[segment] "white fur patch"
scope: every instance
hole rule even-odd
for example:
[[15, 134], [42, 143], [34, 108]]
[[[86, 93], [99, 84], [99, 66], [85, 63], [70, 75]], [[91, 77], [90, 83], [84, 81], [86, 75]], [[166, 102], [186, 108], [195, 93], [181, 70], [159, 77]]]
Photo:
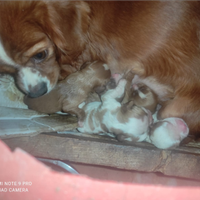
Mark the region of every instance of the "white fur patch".
[[0, 60], [4, 63], [8, 65], [10, 65], [14, 67], [14, 66], [18, 66], [17, 65], [7, 54], [0, 40]]
[[164, 123], [163, 126], [157, 127], [155, 131], [154, 131], [152, 135], [150, 135], [150, 141], [151, 141], [150, 143], [154, 144], [157, 148], [162, 149], [166, 149], [174, 146], [178, 146], [180, 142], [180, 140], [174, 139], [165, 127], [167, 124], [168, 123]]
[[82, 109], [85, 105], [87, 103], [83, 102], [82, 103], [78, 105], [78, 108]]
[[21, 81], [22, 85], [23, 83], [24, 88], [26, 91], [27, 92], [29, 91], [29, 87], [33, 87], [41, 83], [41, 82], [45, 82], [47, 85], [47, 87], [48, 93], [51, 89], [50, 81], [46, 78], [48, 77], [45, 77], [41, 76], [40, 72], [34, 69], [28, 68], [30, 67], [24, 67], [26, 68], [22, 68], [19, 73], [19, 74]]
[[146, 95], [139, 90], [138, 89], [138, 93], [141, 99], [146, 99]]
[[[133, 137], [133, 138], [137, 138], [136, 141], [140, 142], [145, 140], [147, 136], [149, 124], [148, 116], [144, 116], [143, 122], [141, 119], [134, 118], [130, 118], [128, 122], [124, 123], [119, 122], [116, 116], [117, 115], [111, 115], [110, 112], [107, 112], [104, 116], [102, 122], [107, 125], [108, 130], [111, 130], [113, 128], [120, 130], [121, 130], [121, 132]], [[113, 104], [110, 104], [110, 106], [113, 106]], [[134, 141], [134, 139], [130, 140], [133, 141]]]
[[107, 64], [103, 64], [103, 66], [105, 70], [109, 70], [109, 68]]
[[188, 136], [189, 130], [186, 123], [181, 119], [179, 118], [166, 118], [166, 119], [158, 121], [156, 122], [157, 126], [146, 139], [147, 142], [154, 144], [157, 148], [164, 149], [170, 148], [173, 147], [178, 146], [183, 139]]

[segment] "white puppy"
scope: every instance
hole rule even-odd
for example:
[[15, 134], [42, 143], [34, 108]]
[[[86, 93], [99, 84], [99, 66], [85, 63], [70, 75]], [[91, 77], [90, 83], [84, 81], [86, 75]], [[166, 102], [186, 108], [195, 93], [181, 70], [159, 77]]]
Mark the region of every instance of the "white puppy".
[[146, 139], [147, 142], [151, 143], [157, 147], [158, 148], [162, 149], [166, 149], [175, 147], [179, 146], [180, 142], [185, 138], [187, 137], [189, 133], [189, 129], [186, 123], [182, 119], [178, 118], [166, 118], [166, 119], [155, 122], [152, 127], [147, 138]]

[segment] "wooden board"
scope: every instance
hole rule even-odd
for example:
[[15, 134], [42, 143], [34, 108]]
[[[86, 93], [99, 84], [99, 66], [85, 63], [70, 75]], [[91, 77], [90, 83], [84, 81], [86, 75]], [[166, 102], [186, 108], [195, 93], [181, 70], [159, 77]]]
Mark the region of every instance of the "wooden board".
[[19, 147], [28, 152], [34, 156], [71, 161], [80, 163], [104, 166], [112, 167], [129, 170], [135, 170], [147, 172], [161, 172], [166, 175], [195, 179], [200, 180], [200, 149], [196, 148], [181, 147], [169, 150], [161, 150], [156, 148], [151, 145], [144, 143], [138, 143], [134, 145], [126, 144], [122, 144], [115, 141], [115, 139], [101, 138], [96, 138], [92, 136], [88, 137], [81, 137], [70, 135], [65, 136], [56, 134], [49, 135], [45, 134], [41, 134], [31, 137], [22, 137], [6, 139], [2, 140], [12, 149]]

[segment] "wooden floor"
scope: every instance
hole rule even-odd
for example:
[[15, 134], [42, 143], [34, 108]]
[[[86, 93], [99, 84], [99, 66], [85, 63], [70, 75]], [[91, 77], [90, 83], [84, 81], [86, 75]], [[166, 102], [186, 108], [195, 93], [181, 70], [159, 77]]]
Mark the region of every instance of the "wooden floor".
[[95, 166], [112, 168], [120, 170], [130, 170], [142, 172], [159, 172], [165, 175], [169, 176], [193, 179], [196, 180], [200, 180], [200, 151], [199, 144], [189, 144], [186, 146], [182, 146], [178, 148], [167, 150], [160, 150], [147, 143], [123, 144], [118, 142], [114, 139], [106, 137], [101, 137], [92, 135], [82, 134], [82, 137], [72, 134], [63, 135], [55, 133], [50, 134], [41, 134], [31, 137], [19, 137], [2, 140], [13, 150], [17, 147], [19, 147], [34, 156], [38, 157], [62, 160], [66, 160], [70, 162]]

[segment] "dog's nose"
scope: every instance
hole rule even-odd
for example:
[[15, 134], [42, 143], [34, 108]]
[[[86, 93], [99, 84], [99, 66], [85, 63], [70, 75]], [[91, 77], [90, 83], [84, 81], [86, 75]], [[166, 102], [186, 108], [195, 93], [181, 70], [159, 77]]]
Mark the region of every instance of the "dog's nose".
[[28, 96], [32, 98], [34, 98], [44, 95], [46, 92], [47, 94], [48, 89], [47, 91], [47, 84], [44, 82], [41, 83], [29, 89], [29, 91]]

